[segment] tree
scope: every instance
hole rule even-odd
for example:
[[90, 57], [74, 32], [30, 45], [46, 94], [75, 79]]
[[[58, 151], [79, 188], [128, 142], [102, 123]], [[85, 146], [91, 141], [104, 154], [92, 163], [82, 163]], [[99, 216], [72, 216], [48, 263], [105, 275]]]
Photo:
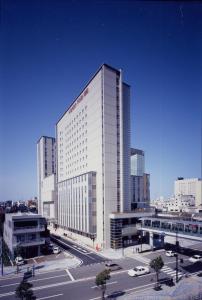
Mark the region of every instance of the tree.
[[96, 277], [95, 282], [97, 286], [101, 289], [102, 293], [102, 300], [106, 299], [105, 298], [106, 285], [106, 281], [110, 279], [110, 270], [107, 269], [99, 273]]
[[33, 285], [25, 280], [22, 280], [18, 287], [16, 288], [15, 293], [16, 298], [18, 298], [22, 300], [24, 299], [27, 300], [32, 300], [36, 299], [36, 298], [33, 293], [32, 289], [31, 289]]
[[24, 254], [24, 248], [20, 245], [19, 244], [15, 247], [14, 251], [14, 255], [15, 257], [20, 256], [22, 256], [23, 258]]
[[157, 283], [158, 283], [160, 270], [161, 270], [164, 265], [164, 263], [161, 256], [159, 256], [151, 260], [150, 265], [151, 268], [155, 270], [156, 274]]

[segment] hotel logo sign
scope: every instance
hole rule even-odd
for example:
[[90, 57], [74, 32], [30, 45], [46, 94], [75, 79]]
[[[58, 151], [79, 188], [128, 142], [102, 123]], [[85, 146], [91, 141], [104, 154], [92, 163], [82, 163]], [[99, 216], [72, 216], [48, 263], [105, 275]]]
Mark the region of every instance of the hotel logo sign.
[[79, 103], [83, 100], [85, 96], [89, 93], [89, 89], [88, 88], [84, 90], [84, 91], [79, 97], [73, 104], [70, 108], [69, 110], [69, 114], [70, 113], [75, 110], [75, 109]]

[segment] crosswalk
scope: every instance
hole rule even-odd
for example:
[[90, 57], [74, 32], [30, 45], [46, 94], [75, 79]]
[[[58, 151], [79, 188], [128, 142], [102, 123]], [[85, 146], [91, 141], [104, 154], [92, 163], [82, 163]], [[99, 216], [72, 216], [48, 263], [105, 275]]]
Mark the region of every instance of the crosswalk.
[[[165, 266], [160, 270], [163, 272], [172, 277], [175, 277], [176, 275], [176, 270], [174, 270], [167, 266]], [[178, 277], [182, 277], [183, 275], [183, 273], [179, 271], [178, 272]]]
[[[161, 270], [161, 271], [165, 273], [171, 277], [175, 277], [176, 275], [176, 270], [174, 270], [171, 268], [165, 265]], [[149, 265], [151, 260], [149, 258], [141, 256], [142, 255], [137, 254], [136, 253], [133, 257], [137, 260], [145, 264]], [[178, 271], [178, 276], [179, 278], [183, 276], [184, 274], [180, 271]]]

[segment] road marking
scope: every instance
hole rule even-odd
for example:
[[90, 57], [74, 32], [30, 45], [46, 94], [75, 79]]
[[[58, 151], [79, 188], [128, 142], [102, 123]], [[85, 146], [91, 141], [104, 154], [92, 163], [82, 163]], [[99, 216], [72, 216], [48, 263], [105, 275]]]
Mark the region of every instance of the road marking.
[[57, 294], [55, 295], [50, 296], [39, 298], [37, 299], [39, 300], [48, 299], [56, 297], [63, 296], [63, 294]]
[[65, 270], [69, 276], [71, 280], [71, 281], [75, 281], [74, 277], [72, 275], [68, 269], [65, 269]]
[[[66, 274], [62, 275], [60, 275], [44, 278], [42, 278], [30, 280], [30, 282], [33, 282], [46, 280], [60, 277], [66, 277]], [[14, 285], [18, 285], [19, 283], [18, 281], [17, 283], [13, 283], [6, 285], [4, 285], [0, 286], [0, 288], [1, 288]]]
[[[123, 292], [128, 292], [129, 291], [141, 289], [145, 287], [146, 287], [148, 288], [143, 290], [151, 289], [149, 288], [154, 285], [156, 284], [154, 283], [149, 283], [151, 284], [144, 285], [129, 289], [123, 290]], [[94, 298], [88, 299], [91, 300], [96, 300], [101, 298], [99, 297]], [[109, 298], [110, 295], [106, 295], [106, 298], [108, 296]]]
[[[112, 282], [106, 283], [106, 285], [109, 285], [118, 283], [119, 282], [116, 281]], [[95, 286], [90, 287], [93, 289], [93, 288], [97, 288], [98, 286], [97, 285]]]
[[[15, 276], [11, 276], [8, 274], [9, 275], [4, 275], [4, 278], [0, 278], [0, 281], [9, 280], [19, 278], [24, 276], [24, 272], [23, 274], [21, 273], [17, 274], [12, 274]], [[39, 275], [43, 275], [48, 273], [63, 272], [64, 272], [64, 269], [60, 270], [62, 269], [57, 270], [59, 269], [54, 269], [56, 270], [46, 271], [39, 271], [41, 272], [37, 273], [37, 277]]]
[[[76, 248], [78, 246], [74, 245], [76, 246], [73, 245], [73, 246], [69, 244], [67, 244], [61, 240], [56, 239], [58, 238], [52, 237], [54, 239], [59, 243], [61, 243], [67, 247], [69, 247], [73, 249], [74, 250], [78, 251], [80, 254], [87, 255], [87, 254], [82, 251], [81, 251]], [[86, 253], [90, 254], [93, 252], [88, 252]]]

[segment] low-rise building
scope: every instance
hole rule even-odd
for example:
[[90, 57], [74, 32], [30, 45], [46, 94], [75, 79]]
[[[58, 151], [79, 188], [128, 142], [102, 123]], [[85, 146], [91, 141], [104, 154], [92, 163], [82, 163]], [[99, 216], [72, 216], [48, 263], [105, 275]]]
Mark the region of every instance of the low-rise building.
[[194, 198], [195, 196], [195, 206], [200, 207], [202, 204], [202, 180], [198, 178], [186, 178], [180, 177], [175, 181], [174, 188], [175, 197], [177, 197], [180, 195], [192, 195]]
[[41, 246], [45, 244], [45, 239], [44, 235], [46, 228], [46, 220], [41, 215], [29, 213], [12, 213], [8, 214], [5, 214], [4, 231], [4, 240], [7, 245], [8, 246], [11, 258], [14, 258], [15, 247], [21, 247], [23, 250], [23, 256], [26, 258], [37, 256], [39, 256], [41, 252]]

